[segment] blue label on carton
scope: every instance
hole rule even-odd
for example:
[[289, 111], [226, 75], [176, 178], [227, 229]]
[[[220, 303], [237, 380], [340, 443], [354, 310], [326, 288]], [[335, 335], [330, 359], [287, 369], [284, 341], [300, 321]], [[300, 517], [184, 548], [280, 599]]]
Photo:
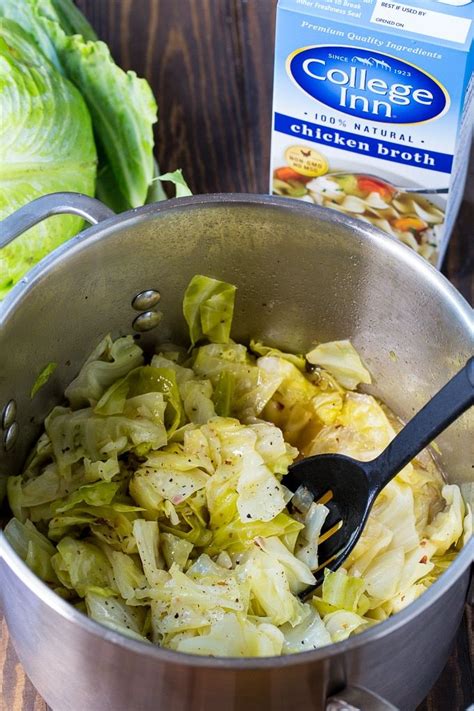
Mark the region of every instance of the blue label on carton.
[[396, 0], [278, 0], [274, 84], [271, 183], [272, 194], [293, 198], [363, 220], [396, 239], [436, 265], [440, 265], [462, 196], [472, 134], [474, 101], [473, 1], [461, 0]]
[[336, 45], [330, 46], [315, 46], [298, 49], [288, 57], [287, 71], [299, 87], [309, 95], [327, 106], [356, 117], [384, 123], [413, 124], [431, 120], [443, 114], [449, 104], [449, 97], [445, 89], [427, 73], [415, 66], [389, 55], [369, 50]]

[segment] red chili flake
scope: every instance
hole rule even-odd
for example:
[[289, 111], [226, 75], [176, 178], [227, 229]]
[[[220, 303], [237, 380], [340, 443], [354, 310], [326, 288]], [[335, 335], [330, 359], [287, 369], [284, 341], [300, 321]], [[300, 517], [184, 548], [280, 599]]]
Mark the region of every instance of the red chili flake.
[[428, 562], [428, 558], [425, 554], [420, 560], [419, 562], [422, 564], [426, 564]]

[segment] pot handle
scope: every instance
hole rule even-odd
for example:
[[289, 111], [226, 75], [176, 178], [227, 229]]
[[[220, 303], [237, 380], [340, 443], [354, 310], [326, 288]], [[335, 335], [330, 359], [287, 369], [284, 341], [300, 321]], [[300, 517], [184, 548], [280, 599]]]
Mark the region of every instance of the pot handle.
[[392, 704], [373, 692], [363, 687], [355, 686], [348, 686], [341, 691], [327, 699], [325, 711], [400, 711], [397, 707]]
[[114, 212], [97, 199], [76, 192], [58, 192], [39, 197], [20, 208], [15, 212], [4, 219], [0, 224], [0, 248], [4, 247], [28, 229], [45, 219], [53, 215], [64, 214], [73, 214], [81, 217], [92, 225], [114, 216]]

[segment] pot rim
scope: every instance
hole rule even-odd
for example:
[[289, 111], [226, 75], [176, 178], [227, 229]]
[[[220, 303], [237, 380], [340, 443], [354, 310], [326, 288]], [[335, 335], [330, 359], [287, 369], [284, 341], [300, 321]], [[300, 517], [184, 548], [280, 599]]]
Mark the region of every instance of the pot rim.
[[[474, 560], [474, 539], [470, 540], [447, 570], [422, 595], [400, 612], [354, 637], [319, 649], [276, 657], [253, 658], [207, 657], [174, 651], [126, 637], [96, 622], [77, 610], [53, 591], [29, 569], [9, 544], [4, 534], [0, 529], [0, 560], [43, 602], [63, 618], [82, 627], [85, 632], [137, 654], [172, 664], [228, 670], [239, 670], [281, 668], [316, 662], [355, 650], [364, 645], [383, 638], [413, 619], [442, 596], [463, 574]], [[9, 293], [0, 305], [0, 325], [5, 322], [27, 291], [47, 276], [48, 272], [69, 253], [83, 249], [86, 245], [113, 233], [113, 228], [144, 220], [153, 215], [189, 207], [235, 205], [258, 205], [304, 213], [329, 224], [342, 224], [350, 228], [354, 238], [378, 242], [386, 251], [394, 253], [403, 265], [418, 272], [421, 278], [433, 283], [444, 299], [450, 300], [468, 332], [472, 326], [471, 310], [468, 303], [449, 281], [428, 262], [405, 245], [372, 226], [327, 208], [307, 204], [290, 198], [242, 193], [217, 193], [173, 199], [136, 208], [107, 219], [83, 231], [59, 247], [40, 261]]]
[[[474, 562], [474, 538], [467, 543], [446, 571], [419, 597], [405, 608], [391, 617], [348, 639], [314, 650], [279, 656], [265, 657], [208, 657], [180, 652], [132, 639], [112, 630], [90, 618], [58, 595], [50, 588], [26, 565], [9, 544], [3, 532], [0, 530], [0, 568], [2, 562], [7, 565], [20, 581], [45, 604], [64, 619], [83, 628], [89, 634], [139, 655], [144, 655], [163, 662], [200, 668], [207, 667], [223, 670], [266, 670], [270, 668], [282, 668], [322, 661], [344, 653], [352, 652], [365, 645], [389, 636], [392, 632], [409, 623], [450, 589]], [[7, 612], [7, 603], [4, 603], [4, 612]]]
[[[48, 271], [64, 259], [69, 252], [73, 253], [82, 249], [89, 243], [109, 237], [113, 227], [144, 221], [150, 216], [186, 208], [194, 208], [204, 206], [219, 207], [228, 204], [246, 206], [265, 206], [292, 212], [305, 213], [308, 217], [317, 218], [325, 223], [341, 225], [350, 228], [354, 238], [374, 242], [397, 258], [403, 266], [413, 269], [424, 279], [435, 284], [435, 288], [442, 293], [444, 299], [449, 300], [468, 330], [472, 330], [472, 310], [467, 301], [443, 274], [411, 248], [372, 225], [329, 208], [302, 202], [296, 199], [264, 194], [240, 193], [214, 193], [202, 195], [195, 195], [148, 204], [110, 217], [82, 231], [55, 249], [41, 260], [14, 286], [0, 303], [0, 324], [6, 320], [10, 311], [14, 309], [24, 293], [46, 276]], [[68, 195], [80, 196], [76, 192]], [[61, 193], [64, 198], [68, 193]], [[103, 235], [104, 228], [108, 233]]]

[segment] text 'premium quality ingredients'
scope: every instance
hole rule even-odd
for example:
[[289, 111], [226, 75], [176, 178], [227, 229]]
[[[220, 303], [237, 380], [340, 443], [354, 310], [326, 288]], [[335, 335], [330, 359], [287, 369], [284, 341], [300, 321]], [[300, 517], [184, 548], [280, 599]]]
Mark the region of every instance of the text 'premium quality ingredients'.
[[374, 0], [279, 0], [275, 56], [271, 192], [328, 207], [371, 223], [409, 246], [436, 265], [440, 266], [461, 200], [468, 161], [472, 122], [472, 5], [461, 7], [421, 0], [406, 4]]
[[[299, 490], [294, 494], [282, 484], [282, 477], [297, 457], [336, 451], [364, 461], [374, 459], [394, 437], [399, 424], [379, 401], [356, 389], [372, 379], [349, 340], [319, 344], [304, 357], [252, 340], [247, 347], [230, 339], [236, 289], [233, 285], [196, 275], [185, 292], [182, 311], [189, 327], [190, 349], [163, 343], [148, 360], [132, 337], [103, 338], [65, 392], [66, 403], [53, 409], [21, 475], [7, 478], [8, 499], [13, 515], [4, 533], [19, 556], [56, 592], [94, 620], [131, 637], [186, 653], [233, 657], [271, 656], [310, 650], [346, 639], [399, 611], [425, 591], [455, 557], [472, 532], [471, 512], [457, 485], [446, 485], [428, 452], [423, 452], [387, 485], [377, 499], [360, 540], [340, 570], [326, 573], [323, 585], [305, 600], [299, 596], [316, 582], [313, 573], [318, 567], [318, 538], [329, 510]], [[45, 368], [38, 377], [44, 387]]]

